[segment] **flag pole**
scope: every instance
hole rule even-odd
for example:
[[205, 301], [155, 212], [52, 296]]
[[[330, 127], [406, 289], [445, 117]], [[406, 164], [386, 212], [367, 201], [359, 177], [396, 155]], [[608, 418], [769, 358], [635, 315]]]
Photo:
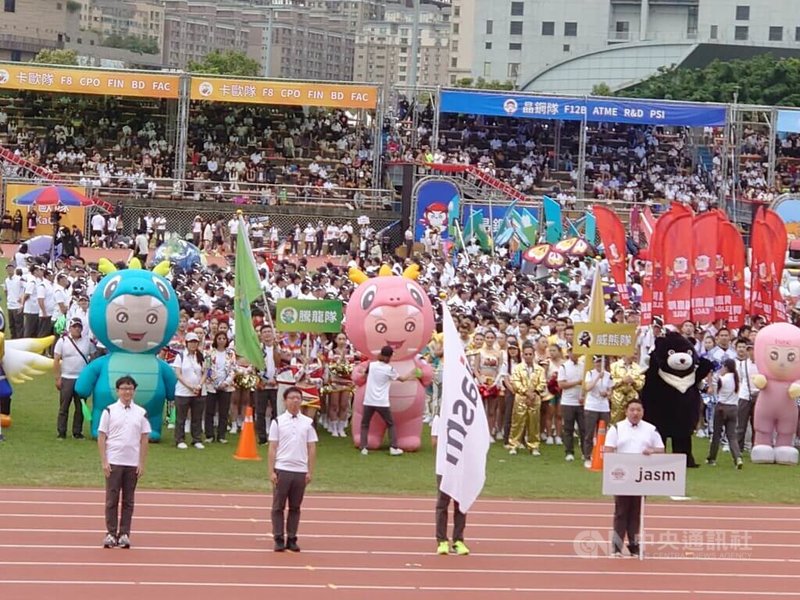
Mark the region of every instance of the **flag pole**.
[[466, 250], [466, 247], [460, 225], [456, 220], [455, 226], [458, 237], [461, 243], [462, 250], [465, 254], [467, 260], [468, 266], [470, 263], [470, 258], [469, 254]]
[[489, 229], [488, 233], [490, 237], [490, 248], [493, 259], [495, 255], [495, 249], [494, 238], [495, 238], [493, 222], [493, 198], [494, 194], [490, 192], [488, 197], [489, 201]]

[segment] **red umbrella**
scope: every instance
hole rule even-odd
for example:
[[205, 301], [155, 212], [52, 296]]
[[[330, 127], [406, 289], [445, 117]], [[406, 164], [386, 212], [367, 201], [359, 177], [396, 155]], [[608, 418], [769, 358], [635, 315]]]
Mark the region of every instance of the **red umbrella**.
[[556, 249], [550, 244], [541, 244], [532, 246], [523, 252], [522, 256], [524, 260], [535, 265], [542, 265], [549, 269], [559, 269], [565, 266], [567, 261], [565, 254]]
[[58, 186], [49, 186], [47, 187], [37, 188], [13, 199], [13, 203], [17, 205], [28, 206], [59, 206], [84, 207], [93, 205], [94, 201], [84, 195], [67, 188]]

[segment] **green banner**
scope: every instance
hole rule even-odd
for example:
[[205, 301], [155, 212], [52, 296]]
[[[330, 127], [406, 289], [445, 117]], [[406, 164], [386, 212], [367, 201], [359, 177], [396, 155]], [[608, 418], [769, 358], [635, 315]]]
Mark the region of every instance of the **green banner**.
[[291, 332], [328, 333], [338, 333], [341, 329], [343, 317], [343, 306], [341, 300], [313, 300], [281, 299], [277, 301], [276, 316], [276, 327], [278, 331]]

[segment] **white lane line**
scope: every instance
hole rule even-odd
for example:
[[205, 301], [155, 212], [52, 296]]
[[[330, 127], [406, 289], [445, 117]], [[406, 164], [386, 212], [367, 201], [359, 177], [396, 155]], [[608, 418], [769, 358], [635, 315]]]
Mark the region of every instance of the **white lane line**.
[[[245, 553], [273, 555], [271, 548], [217, 547], [136, 546], [137, 551], [148, 551], [214, 553]], [[739, 558], [723, 556], [664, 556], [650, 555], [649, 560], [672, 561], [701, 561], [722, 562], [800, 563], [800, 558], [765, 558], [755, 557]], [[361, 556], [365, 555], [428, 558], [433, 557], [433, 552], [424, 551], [379, 551], [357, 550], [321, 550], [305, 549], [303, 555], [346, 555]], [[473, 552], [475, 556], [507, 559], [511, 558], [568, 559], [580, 561], [585, 565], [587, 560], [607, 560], [607, 557], [588, 557], [578, 556], [573, 553], [563, 554], [509, 553]], [[100, 544], [88, 545], [52, 544], [0, 544], [0, 549], [60, 549], [97, 551], [102, 548]], [[264, 536], [264, 540], [271, 540], [271, 536]]]

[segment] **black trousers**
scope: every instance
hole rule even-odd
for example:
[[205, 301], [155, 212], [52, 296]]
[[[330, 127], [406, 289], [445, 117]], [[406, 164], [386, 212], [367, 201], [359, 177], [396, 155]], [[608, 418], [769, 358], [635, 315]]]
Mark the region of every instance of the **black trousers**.
[[[291, 540], [296, 540], [300, 517], [300, 510], [306, 486], [306, 473], [276, 470], [278, 480], [273, 489], [273, 499], [271, 515], [273, 536], [277, 540], [282, 540], [285, 534]], [[285, 513], [287, 501], [288, 503], [288, 517]]]
[[509, 436], [511, 428], [512, 418], [513, 412], [514, 394], [507, 390], [504, 399], [504, 410], [503, 439], [504, 446], [509, 444]]
[[8, 310], [8, 317], [10, 334], [13, 339], [18, 339], [23, 337], [24, 327], [24, 316], [21, 308], [19, 309], [14, 309]]
[[185, 431], [185, 425], [187, 417], [191, 411], [191, 422], [190, 426], [192, 443], [202, 442], [202, 429], [205, 400], [202, 396], [175, 396], [176, 414], [176, 421], [174, 433], [176, 445], [184, 441]]
[[53, 322], [51, 316], [47, 315], [48, 316], [40, 317], [38, 319], [36, 337], [47, 337], [53, 333]]
[[267, 412], [268, 408], [270, 412], [270, 421], [277, 418], [277, 389], [265, 389], [255, 391], [255, 430], [257, 439], [259, 444], [264, 444], [268, 442]]
[[692, 435], [684, 436], [666, 436], [661, 433], [662, 440], [666, 448], [668, 438], [671, 437], [672, 441], [671, 451], [676, 454], [683, 453], [686, 455], [687, 468], [693, 468], [698, 466], [692, 454]]
[[57, 432], [59, 436], [65, 437], [68, 423], [70, 406], [74, 404], [74, 410], [72, 431], [73, 435], [82, 434], [84, 419], [80, 398], [75, 394], [74, 390], [76, 379], [61, 378], [60, 403], [57, 421]]
[[[207, 395], [205, 405], [205, 438], [210, 439], [223, 440], [226, 436], [228, 424], [228, 418], [232, 392], [216, 391]], [[218, 416], [217, 423], [216, 436], [214, 429], [214, 415]]]
[[39, 325], [39, 317], [38, 313], [24, 313], [23, 318], [23, 338], [36, 338]]
[[632, 553], [638, 553], [639, 549], [639, 540], [641, 508], [642, 496], [615, 496], [613, 548], [613, 552], [621, 552], [626, 536], [628, 540], [628, 546]]
[[600, 420], [604, 421], [607, 428], [610, 423], [610, 412], [603, 412], [584, 410], [584, 424], [583, 447], [583, 452], [584, 460], [591, 460], [594, 447], [594, 436], [597, 425]]
[[739, 399], [738, 403], [737, 418], [737, 429], [736, 436], [740, 451], [744, 450], [746, 445], [745, 439], [748, 423], [749, 423], [754, 431], [753, 420], [755, 403], [755, 399]]
[[[436, 506], [436, 538], [439, 543], [447, 541], [448, 508], [452, 498], [447, 494], [441, 491], [440, 487], [442, 476], [436, 475], [438, 492]], [[461, 512], [459, 503], [453, 500], [454, 513], [453, 524], [453, 533], [452, 538], [454, 542], [459, 541], [464, 541], [464, 531], [466, 523], [466, 514]]]
[[[562, 430], [565, 453], [568, 455], [574, 455], [575, 437], [575, 424], [577, 423], [579, 432], [578, 437], [580, 450], [583, 451], [582, 448], [585, 436], [585, 431], [584, 410], [583, 406], [565, 405], [562, 402], [561, 407], [563, 426]], [[590, 457], [583, 456], [585, 459]]]
[[[114, 536], [123, 535], [130, 535], [132, 518], [134, 507], [134, 495], [138, 480], [136, 471], [138, 467], [115, 465], [111, 465], [111, 474], [106, 479], [105, 517], [107, 532]], [[120, 491], [122, 496], [121, 503], [121, 521], [119, 517]]]
[[361, 424], [360, 435], [360, 449], [367, 448], [367, 442], [370, 423], [374, 414], [378, 413], [385, 422], [388, 429], [390, 441], [390, 447], [395, 448], [397, 443], [396, 432], [390, 408], [388, 407], [364, 406]]
[[710, 445], [708, 458], [711, 460], [716, 460], [723, 429], [725, 430], [731, 455], [735, 461], [741, 457], [741, 449], [738, 444], [737, 437], [737, 421], [738, 405], [733, 405], [717, 404], [714, 410], [712, 439]]

